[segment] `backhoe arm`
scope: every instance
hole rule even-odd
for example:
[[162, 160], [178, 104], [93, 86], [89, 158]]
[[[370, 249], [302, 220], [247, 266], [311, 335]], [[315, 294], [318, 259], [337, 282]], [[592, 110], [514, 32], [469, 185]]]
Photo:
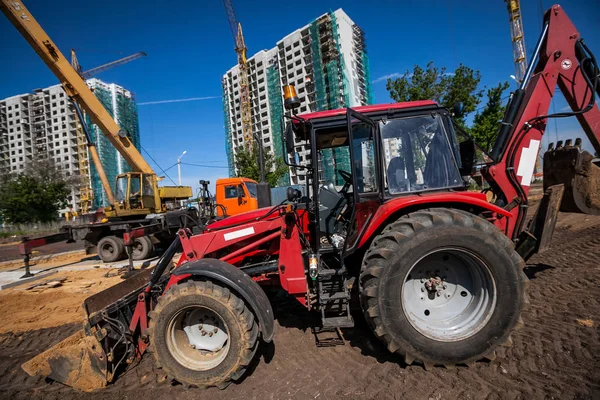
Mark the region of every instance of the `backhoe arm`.
[[0, 0], [0, 8], [7, 17], [60, 81], [68, 95], [76, 101], [86, 112], [94, 123], [99, 126], [104, 134], [132, 168], [135, 171], [154, 175], [154, 172], [129, 139], [126, 132], [122, 130], [89, 88], [85, 82], [34, 18], [21, 1], [9, 0]]
[[[498, 138], [490, 155], [495, 163], [482, 171], [484, 177], [490, 184], [504, 206], [513, 216], [507, 224], [507, 235], [515, 239], [523, 229], [527, 207], [527, 199], [542, 138], [547, 125], [548, 117], [576, 116], [586, 134], [596, 151], [600, 153], [600, 111], [595, 101], [595, 91], [600, 92], [598, 81], [598, 69], [592, 54], [587, 49], [577, 30], [561, 7], [555, 4], [544, 16], [544, 26], [529, 68], [520, 88], [514, 93], [509, 102]], [[549, 107], [557, 84], [567, 101], [573, 112], [548, 115]], [[563, 182], [567, 188], [571, 182]]]

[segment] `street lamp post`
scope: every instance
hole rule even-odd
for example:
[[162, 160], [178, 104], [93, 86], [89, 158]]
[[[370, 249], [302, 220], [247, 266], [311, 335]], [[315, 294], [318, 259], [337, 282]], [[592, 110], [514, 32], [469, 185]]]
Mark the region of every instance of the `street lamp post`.
[[187, 151], [183, 151], [183, 153], [177, 158], [178, 174], [178, 185], [181, 186], [182, 186], [181, 173], [181, 157], [186, 154]]

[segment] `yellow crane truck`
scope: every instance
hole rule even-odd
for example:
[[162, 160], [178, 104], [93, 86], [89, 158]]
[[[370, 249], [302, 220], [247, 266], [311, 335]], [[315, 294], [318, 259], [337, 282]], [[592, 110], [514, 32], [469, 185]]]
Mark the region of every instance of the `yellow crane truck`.
[[[147, 228], [147, 235], [133, 239], [132, 250], [133, 259], [143, 259], [151, 255], [155, 244], [159, 242], [170, 242], [180, 225], [194, 221], [194, 210], [178, 207], [180, 201], [192, 197], [192, 188], [188, 186], [158, 186], [160, 179], [132, 143], [127, 132], [121, 128], [92, 92], [82, 77], [73, 67], [32, 15], [20, 1], [0, 0], [0, 7], [2, 11], [60, 81], [65, 91], [72, 101], [86, 135], [89, 154], [97, 169], [107, 196], [110, 206], [104, 208], [105, 218], [104, 222], [81, 225], [65, 226], [60, 233], [38, 238], [24, 240], [20, 247], [21, 254], [25, 257], [26, 267], [33, 248], [60, 241], [85, 240], [87, 249], [95, 247], [101, 259], [106, 262], [115, 261], [125, 256], [123, 234], [129, 230], [143, 226]], [[133, 172], [117, 175], [114, 191], [105, 174], [95, 147], [88, 134], [81, 110], [82, 108], [132, 168]]]

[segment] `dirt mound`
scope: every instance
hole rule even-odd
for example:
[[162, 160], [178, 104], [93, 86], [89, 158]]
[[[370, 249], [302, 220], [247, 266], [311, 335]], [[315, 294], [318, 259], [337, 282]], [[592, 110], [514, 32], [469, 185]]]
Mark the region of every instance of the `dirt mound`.
[[54, 287], [46, 287], [47, 285], [32, 287], [27, 285], [0, 291], [0, 314], [2, 318], [2, 324], [0, 324], [0, 333], [11, 332], [15, 333], [58, 326], [74, 322], [82, 323], [85, 315], [81, 306], [84, 300], [90, 295], [105, 289], [121, 281], [118, 275], [106, 277], [107, 273], [116, 271], [104, 268], [79, 271], [60, 272], [49, 277], [46, 281], [60, 282], [60, 286]]

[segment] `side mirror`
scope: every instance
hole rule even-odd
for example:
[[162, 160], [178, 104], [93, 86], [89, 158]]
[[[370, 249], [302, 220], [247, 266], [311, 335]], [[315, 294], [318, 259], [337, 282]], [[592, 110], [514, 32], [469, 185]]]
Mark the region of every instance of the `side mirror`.
[[292, 126], [291, 122], [287, 124], [285, 134], [285, 144], [287, 153], [290, 154], [294, 153], [295, 149], [294, 142], [294, 135]]
[[459, 118], [463, 116], [464, 112], [464, 104], [461, 102], [456, 102], [453, 107], [453, 111], [452, 112], [454, 117], [455, 117]]

